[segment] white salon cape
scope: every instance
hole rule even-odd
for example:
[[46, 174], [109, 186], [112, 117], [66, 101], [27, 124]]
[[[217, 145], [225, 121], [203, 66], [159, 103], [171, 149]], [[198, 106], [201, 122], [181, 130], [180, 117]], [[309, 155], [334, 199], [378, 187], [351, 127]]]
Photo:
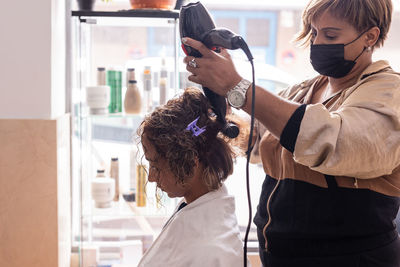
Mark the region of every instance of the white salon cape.
[[224, 184], [219, 190], [207, 193], [173, 214], [158, 237], [144, 255], [138, 266], [145, 267], [243, 267], [243, 244], [240, 237], [238, 224], [235, 213], [235, 206], [234, 197], [229, 195]]

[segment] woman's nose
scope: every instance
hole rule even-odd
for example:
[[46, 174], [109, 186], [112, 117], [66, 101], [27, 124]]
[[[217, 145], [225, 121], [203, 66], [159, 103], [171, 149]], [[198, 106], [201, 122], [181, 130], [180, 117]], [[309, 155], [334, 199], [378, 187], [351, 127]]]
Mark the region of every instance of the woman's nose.
[[156, 182], [156, 179], [154, 174], [150, 171], [148, 177], [148, 181], [151, 182]]
[[151, 168], [149, 170], [148, 177], [148, 181], [151, 182], [157, 182], [157, 178], [158, 179], [156, 174], [157, 172], [153, 170], [155, 169]]

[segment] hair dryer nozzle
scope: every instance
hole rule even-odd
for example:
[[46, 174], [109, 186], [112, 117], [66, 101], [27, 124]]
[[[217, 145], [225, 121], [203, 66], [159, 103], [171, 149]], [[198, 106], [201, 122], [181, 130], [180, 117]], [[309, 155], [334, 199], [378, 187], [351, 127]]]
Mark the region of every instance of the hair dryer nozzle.
[[237, 125], [233, 123], [227, 122], [225, 125], [224, 129], [222, 131], [223, 134], [228, 137], [232, 139], [237, 137], [239, 134], [239, 129]]

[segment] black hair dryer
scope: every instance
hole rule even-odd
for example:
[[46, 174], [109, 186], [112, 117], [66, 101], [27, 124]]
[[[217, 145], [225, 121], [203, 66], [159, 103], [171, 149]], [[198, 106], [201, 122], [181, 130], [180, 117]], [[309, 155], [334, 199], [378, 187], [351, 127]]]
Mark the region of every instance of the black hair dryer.
[[[250, 60], [249, 55], [252, 57], [247, 45], [244, 41], [243, 38], [224, 28], [216, 28], [214, 22], [205, 7], [200, 2], [190, 3], [182, 7], [180, 11], [179, 23], [180, 37], [188, 37], [200, 41], [209, 48], [219, 53], [219, 46], [228, 49], [235, 49], [242, 48]], [[239, 132], [237, 125], [226, 121], [226, 101], [224, 97], [217, 94], [212, 91], [207, 87], [203, 87], [204, 93], [211, 103], [213, 111], [217, 116], [217, 120], [224, 126], [222, 132], [226, 136], [230, 138], [234, 138], [238, 136]], [[202, 57], [199, 51], [191, 47], [182, 44], [182, 47], [186, 55], [197, 57]]]

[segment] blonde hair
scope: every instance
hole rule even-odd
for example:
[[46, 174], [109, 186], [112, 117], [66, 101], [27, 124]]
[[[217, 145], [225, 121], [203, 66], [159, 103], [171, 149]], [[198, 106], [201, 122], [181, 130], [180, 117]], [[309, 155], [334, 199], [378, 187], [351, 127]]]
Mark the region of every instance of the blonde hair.
[[303, 45], [308, 45], [311, 38], [311, 24], [313, 20], [327, 10], [330, 14], [346, 21], [350, 24], [360, 33], [369, 29], [375, 26], [380, 29], [380, 34], [377, 41], [373, 47], [373, 48], [382, 46], [389, 30], [391, 22], [392, 10], [392, 4], [391, 0], [310, 0], [302, 14], [302, 28], [296, 37], [294, 41], [299, 42]]

